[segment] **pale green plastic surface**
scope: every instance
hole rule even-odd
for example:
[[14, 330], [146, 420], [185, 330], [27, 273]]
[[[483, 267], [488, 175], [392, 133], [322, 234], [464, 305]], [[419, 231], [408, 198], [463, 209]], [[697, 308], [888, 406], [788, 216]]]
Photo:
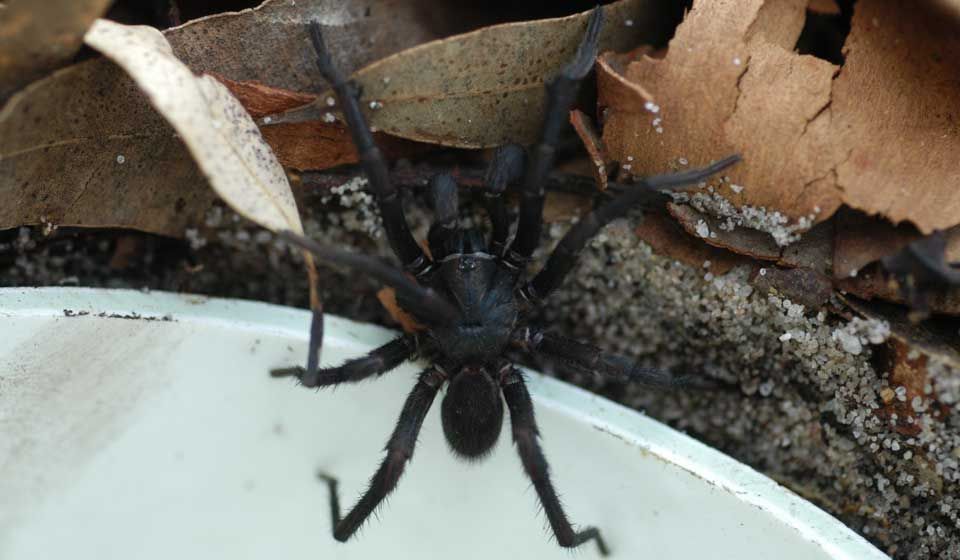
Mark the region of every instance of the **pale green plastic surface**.
[[[304, 311], [256, 303], [154, 293], [76, 289], [0, 289], [0, 559], [386, 559], [599, 558], [592, 544], [572, 553], [555, 547], [506, 429], [491, 458], [479, 464], [466, 464], [450, 456], [439, 423], [439, 399], [425, 422], [417, 451], [395, 494], [354, 540], [342, 545], [331, 538], [326, 488], [314, 476], [322, 468], [340, 477], [344, 506], [350, 507], [381, 459], [381, 451], [419, 367], [411, 364], [363, 384], [316, 392], [267, 376], [268, 368], [298, 364], [304, 359], [309, 315]], [[569, 516], [576, 524], [600, 526], [616, 559], [827, 559], [873, 560], [887, 557], [830, 516], [755, 471], [643, 415], [553, 379], [530, 374], [545, 449]], [[323, 362], [338, 363], [396, 336], [387, 330], [328, 316]], [[141, 319], [102, 317], [98, 314], [140, 315]]]

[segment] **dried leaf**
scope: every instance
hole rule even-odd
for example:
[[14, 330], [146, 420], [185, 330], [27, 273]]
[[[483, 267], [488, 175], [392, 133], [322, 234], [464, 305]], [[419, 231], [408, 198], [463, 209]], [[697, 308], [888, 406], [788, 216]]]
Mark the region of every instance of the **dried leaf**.
[[[108, 57], [126, 71], [146, 95], [152, 105], [176, 130], [212, 187], [234, 210], [273, 232], [289, 230], [302, 235], [303, 229], [296, 203], [284, 170], [262, 137], [250, 116], [224, 85], [211, 76], [197, 76], [175, 56], [167, 39], [155, 28], [144, 26], [127, 26], [101, 19], [95, 22], [84, 37], [85, 43]], [[317, 293], [317, 273], [313, 256], [305, 250], [304, 255], [309, 280], [311, 307], [315, 313], [315, 321], [322, 320], [322, 310]]]
[[349, 73], [399, 51], [463, 30], [462, 12], [455, 4], [430, 0], [411, 0], [400, 2], [389, 0], [269, 0], [256, 8], [198, 19], [165, 32], [177, 57], [196, 73], [215, 73], [237, 81], [255, 80], [271, 86], [298, 92], [319, 93], [327, 87], [316, 68], [315, 56], [307, 36], [306, 25], [311, 21], [318, 21], [325, 26], [324, 39], [340, 68]]
[[303, 232], [297, 208], [283, 169], [259, 134], [256, 125], [240, 104], [223, 85], [211, 76], [196, 76], [176, 58], [166, 38], [154, 28], [143, 26], [126, 26], [102, 19], [96, 21], [85, 36], [85, 42], [107, 56], [124, 69], [147, 95], [151, 103], [172, 125], [188, 148], [212, 187], [239, 213], [273, 231], [288, 229], [299, 233]]
[[722, 221], [713, 217], [699, 212], [689, 206], [673, 203], [667, 203], [667, 209], [670, 214], [690, 235], [701, 238], [705, 243], [751, 257], [756, 259], [776, 261], [780, 259], [781, 249], [769, 234], [745, 227], [735, 227], [731, 230], [724, 229]]
[[784, 247], [778, 265], [795, 268], [806, 268], [826, 276], [830, 277], [833, 265], [834, 230], [835, 230], [833, 219], [816, 225], [808, 231], [796, 242]]
[[[845, 50], [846, 60], [842, 68], [812, 56], [796, 54], [793, 49], [804, 23], [806, 0], [775, 2], [753, 0], [741, 2], [698, 1], [678, 28], [664, 59], [638, 56], [622, 65], [600, 64], [600, 104], [608, 110], [602, 137], [611, 157], [622, 162], [632, 156], [638, 176], [661, 172], [682, 157], [695, 165], [738, 151], [745, 160], [729, 173], [733, 184], [746, 187], [741, 190], [725, 185], [718, 192], [736, 205], [777, 211], [803, 226], [827, 219], [842, 203], [896, 221], [910, 220], [924, 233], [960, 223], [960, 197], [955, 195], [960, 173], [952, 158], [960, 147], [960, 132], [947, 111], [919, 110], [924, 107], [953, 107], [960, 104], [960, 89], [942, 78], [960, 72], [960, 34], [956, 16], [937, 2], [911, 3], [857, 3]], [[625, 83], [640, 86], [632, 91]]]
[[82, 46], [83, 34], [94, 20], [102, 15], [111, 4], [110, 0], [46, 0], [39, 2], [32, 0], [10, 0], [0, 7], [0, 102], [25, 85], [68, 62]]
[[655, 211], [645, 212], [643, 218], [635, 233], [657, 253], [672, 258], [696, 268], [702, 268], [713, 274], [724, 274], [736, 266], [753, 264], [750, 259], [725, 250], [707, 245], [700, 240], [687, 234], [669, 215]]
[[[589, 11], [569, 17], [499, 25], [425, 44], [381, 60], [356, 72], [352, 77], [361, 87], [371, 125], [377, 129], [404, 138], [450, 146], [469, 148], [491, 147], [513, 142], [528, 144], [535, 140], [543, 119], [544, 79], [554, 74], [569, 60], [582, 37]], [[600, 44], [602, 49], [626, 50], [642, 42], [654, 43], [663, 39], [671, 7], [665, 3], [648, 0], [621, 0], [607, 6]], [[328, 109], [321, 100], [313, 106], [278, 117], [278, 121], [315, 120]]]
[[871, 217], [855, 211], [843, 210], [838, 212], [835, 219], [837, 224], [833, 258], [833, 270], [835, 278], [855, 277], [858, 272], [869, 264], [897, 252], [913, 241], [922, 237], [916, 229], [908, 224], [894, 226], [887, 221], [877, 217]]
[[[329, 119], [261, 126], [261, 132], [283, 166], [301, 170], [325, 169], [358, 161], [358, 156], [347, 126], [338, 120], [328, 123]], [[273, 87], [253, 81], [236, 81], [220, 76], [215, 77], [225, 85], [255, 119], [277, 113], [312, 102], [317, 96]], [[374, 133], [374, 139], [385, 156], [390, 159], [416, 155], [429, 149], [428, 145], [401, 139], [382, 133]]]
[[[45, 222], [66, 225], [133, 228], [168, 235], [181, 235], [185, 227], [197, 222], [215, 198], [180, 141], [135, 85], [109, 61], [95, 59], [63, 69], [15, 94], [0, 112], [0, 201], [0, 229]], [[451, 18], [423, 13], [426, 5], [443, 10], [427, 0], [413, 2], [316, 0], [269, 0], [257, 9], [202, 18], [165, 32], [177, 54], [189, 61], [193, 71], [215, 71], [234, 80], [256, 79], [290, 90], [319, 91], [320, 78], [313, 64], [314, 54], [305, 35], [304, 23], [316, 17], [338, 25], [330, 46], [348, 71], [436, 35]], [[357, 41], [357, 37], [378, 37], [378, 42]]]

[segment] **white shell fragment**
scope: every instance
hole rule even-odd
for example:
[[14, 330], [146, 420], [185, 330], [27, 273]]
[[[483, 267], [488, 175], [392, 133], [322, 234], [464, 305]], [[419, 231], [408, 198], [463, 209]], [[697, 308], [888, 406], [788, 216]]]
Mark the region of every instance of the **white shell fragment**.
[[174, 56], [171, 46], [158, 30], [145, 26], [126, 26], [101, 18], [91, 26], [84, 39], [86, 44], [107, 56], [131, 76], [156, 109], [178, 133], [211, 185], [224, 200], [239, 213], [271, 230], [292, 230], [302, 234], [302, 227], [294, 198], [284, 171], [247, 112], [222, 84], [209, 75], [197, 76]]

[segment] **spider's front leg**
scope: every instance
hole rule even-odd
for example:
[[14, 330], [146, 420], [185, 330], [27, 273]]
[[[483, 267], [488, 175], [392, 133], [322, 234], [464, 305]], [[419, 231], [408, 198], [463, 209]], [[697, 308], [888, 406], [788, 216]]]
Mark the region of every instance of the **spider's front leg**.
[[549, 523], [559, 545], [566, 548], [574, 548], [590, 540], [595, 541], [601, 554], [606, 557], [610, 552], [598, 529], [592, 526], [578, 531], [573, 528], [563, 509], [549, 475], [549, 466], [538, 441], [539, 433], [534, 414], [533, 404], [520, 371], [512, 367], [501, 382], [502, 392], [510, 412], [513, 437], [525, 471], [531, 480], [540, 500]]
[[645, 198], [650, 189], [665, 189], [685, 186], [699, 182], [739, 161], [739, 155], [733, 155], [705, 167], [681, 172], [650, 177], [645, 179], [588, 214], [569, 230], [560, 241], [542, 269], [521, 291], [526, 299], [534, 303], [539, 303], [558, 287], [576, 263], [579, 254], [589, 240], [608, 224], [614, 220], [626, 216], [629, 211]]
[[598, 6], [591, 14], [585, 35], [574, 57], [547, 86], [547, 107], [539, 144], [532, 148], [523, 184], [518, 228], [515, 240], [505, 254], [506, 262], [516, 267], [523, 267], [539, 244], [542, 225], [542, 214], [545, 194], [544, 185], [547, 176], [553, 165], [557, 143], [582, 80], [592, 68], [598, 52], [599, 33], [603, 19], [603, 9]]
[[376, 199], [389, 243], [405, 269], [416, 276], [430, 267], [430, 261], [412, 235], [404, 215], [399, 192], [389, 179], [388, 168], [382, 154], [374, 142], [372, 134], [360, 109], [355, 89], [334, 63], [323, 39], [319, 22], [314, 21], [309, 24], [310, 35], [317, 57], [317, 66], [336, 94], [359, 156], [360, 162], [368, 178], [371, 189]]

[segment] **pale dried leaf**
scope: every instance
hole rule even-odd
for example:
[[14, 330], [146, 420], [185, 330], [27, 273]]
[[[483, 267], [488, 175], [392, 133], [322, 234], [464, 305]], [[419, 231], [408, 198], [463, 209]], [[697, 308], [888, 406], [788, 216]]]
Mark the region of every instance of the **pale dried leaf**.
[[212, 187], [239, 213], [267, 228], [276, 231], [288, 229], [302, 234], [302, 227], [294, 199], [284, 171], [245, 110], [226, 88], [211, 76], [197, 76], [175, 57], [166, 38], [154, 28], [143, 26], [126, 26], [105, 20], [97, 20], [85, 36], [85, 42], [110, 58], [124, 69], [147, 95], [152, 105], [172, 125], [188, 148]]
[[110, 0], [10, 0], [0, 5], [0, 103], [12, 93], [32, 81], [65, 64], [75, 55], [82, 45], [83, 34], [94, 20], [102, 15], [110, 5]]

